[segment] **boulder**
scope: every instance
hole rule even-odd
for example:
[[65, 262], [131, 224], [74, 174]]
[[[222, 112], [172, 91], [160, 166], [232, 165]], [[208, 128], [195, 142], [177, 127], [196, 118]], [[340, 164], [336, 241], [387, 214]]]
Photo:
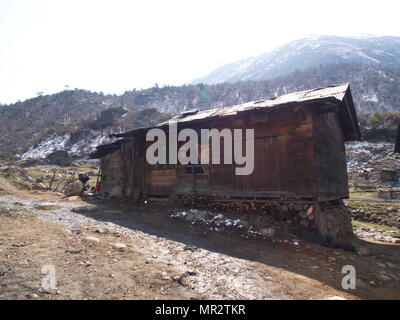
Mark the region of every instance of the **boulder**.
[[84, 237], [84, 240], [88, 242], [92, 242], [96, 243], [100, 242], [100, 239], [97, 238], [92, 236], [88, 236]]
[[262, 235], [266, 237], [273, 237], [274, 233], [275, 235], [275, 230], [272, 228], [264, 228], [260, 229], [261, 236]]
[[113, 246], [113, 248], [120, 251], [124, 251], [127, 247], [128, 246], [122, 243], [115, 243]]
[[354, 236], [351, 221], [351, 216], [349, 210], [343, 204], [339, 205], [321, 204], [319, 209], [315, 208], [313, 213], [314, 217], [313, 223], [317, 231], [320, 235], [329, 237], [336, 241], [346, 241], [351, 240]]
[[48, 155], [46, 159], [49, 164], [63, 166], [67, 166], [71, 164], [72, 162], [72, 158], [68, 152], [63, 150], [58, 150]]
[[358, 247], [357, 246], [356, 251], [360, 256], [369, 256], [373, 255], [370, 250], [366, 247]]
[[97, 130], [102, 129], [113, 125], [114, 121], [115, 118], [119, 118], [120, 117], [128, 112], [125, 108], [121, 106], [121, 107], [110, 108], [103, 111], [101, 113], [97, 120], [96, 120], [89, 125], [90, 129]]
[[64, 192], [65, 197], [79, 196], [83, 191], [84, 189], [84, 184], [80, 181], [78, 180], [72, 183], [67, 186]]
[[198, 220], [203, 221], [208, 219], [213, 216], [208, 212], [203, 210], [198, 210], [195, 212], [196, 216], [195, 219]]
[[189, 212], [185, 217], [184, 219], [187, 221], [192, 222], [196, 219], [196, 214], [192, 212]]

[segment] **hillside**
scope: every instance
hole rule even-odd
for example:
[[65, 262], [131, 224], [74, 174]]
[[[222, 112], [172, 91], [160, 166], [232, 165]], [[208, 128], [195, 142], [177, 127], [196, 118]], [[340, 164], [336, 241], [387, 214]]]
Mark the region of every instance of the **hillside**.
[[354, 64], [359, 64], [381, 68], [384, 67], [396, 68], [400, 67], [400, 37], [357, 37], [318, 36], [298, 40], [291, 42], [272, 51], [257, 56], [247, 57], [235, 62], [221, 66], [204, 77], [194, 80], [193, 83], [201, 83], [212, 84], [224, 82], [233, 82], [249, 80], [263, 80], [275, 78], [299, 70], [303, 70], [323, 64], [341, 63]]
[[[72, 150], [75, 155], [88, 154], [97, 144], [108, 141], [107, 137], [110, 133], [123, 131], [142, 126], [154, 125], [170, 117], [168, 114], [161, 114], [157, 110], [149, 108], [137, 108], [133, 102], [127, 102], [125, 97], [113, 95], [105, 95], [84, 90], [69, 90], [51, 95], [41, 96], [14, 104], [0, 107], [0, 119], [1, 123], [0, 130], [0, 154], [22, 154], [30, 150], [33, 157], [44, 155], [57, 148]], [[91, 145], [91, 149], [85, 147]]]

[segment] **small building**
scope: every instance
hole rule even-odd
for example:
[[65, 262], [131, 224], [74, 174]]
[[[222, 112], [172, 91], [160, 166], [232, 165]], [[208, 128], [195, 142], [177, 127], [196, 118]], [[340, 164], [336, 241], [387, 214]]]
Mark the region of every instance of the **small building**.
[[[348, 198], [349, 194], [345, 148], [345, 141], [360, 140], [360, 132], [349, 84], [327, 87], [288, 94], [267, 100], [257, 101], [211, 110], [185, 112], [156, 127], [168, 132], [170, 124], [176, 124], [178, 131], [187, 128], [194, 129], [197, 133], [202, 129], [254, 129], [254, 171], [249, 175], [235, 175], [236, 164], [187, 164], [150, 165], [146, 160], [146, 150], [153, 143], [146, 141], [146, 134], [151, 128], [142, 128], [113, 136], [121, 139], [110, 145], [99, 146], [92, 157], [101, 159], [102, 181], [102, 191], [110, 195], [135, 202], [150, 197], [163, 197], [167, 198], [194, 197], [227, 201], [290, 201], [316, 204]], [[205, 146], [199, 145], [199, 154]]]

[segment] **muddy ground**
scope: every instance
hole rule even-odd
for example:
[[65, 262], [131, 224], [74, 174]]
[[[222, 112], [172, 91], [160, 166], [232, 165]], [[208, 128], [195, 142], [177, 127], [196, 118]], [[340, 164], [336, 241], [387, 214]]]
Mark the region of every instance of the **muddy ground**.
[[[246, 237], [236, 230], [227, 228], [216, 231], [205, 226], [171, 218], [167, 208], [151, 206], [133, 207], [126, 204], [90, 198], [80, 199], [63, 199], [56, 193], [33, 190], [20, 190], [4, 179], [0, 178], [0, 299], [339, 299], [400, 299], [400, 246], [367, 238], [359, 241], [361, 246], [368, 248], [369, 256], [361, 256], [355, 252], [323, 247], [298, 239], [280, 242], [258, 236]], [[353, 265], [356, 270], [357, 280], [356, 289], [343, 290], [341, 283], [344, 276], [341, 272], [344, 265]], [[54, 265], [56, 284], [54, 289], [43, 287], [43, 280], [49, 267]]]

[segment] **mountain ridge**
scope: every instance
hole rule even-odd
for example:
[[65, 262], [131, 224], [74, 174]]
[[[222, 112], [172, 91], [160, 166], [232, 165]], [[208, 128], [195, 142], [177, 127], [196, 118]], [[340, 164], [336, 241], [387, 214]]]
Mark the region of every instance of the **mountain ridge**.
[[238, 81], [253, 80], [267, 80], [288, 74], [297, 70], [302, 70], [322, 64], [331, 63], [352, 63], [370, 65], [385, 67], [400, 67], [400, 37], [390, 36], [341, 37], [335, 36], [319, 36], [300, 39], [290, 42], [271, 51], [259, 55], [243, 58], [239, 60], [219, 67], [205, 76], [192, 81], [193, 84], [201, 83], [210, 84], [225, 82], [233, 83]]

